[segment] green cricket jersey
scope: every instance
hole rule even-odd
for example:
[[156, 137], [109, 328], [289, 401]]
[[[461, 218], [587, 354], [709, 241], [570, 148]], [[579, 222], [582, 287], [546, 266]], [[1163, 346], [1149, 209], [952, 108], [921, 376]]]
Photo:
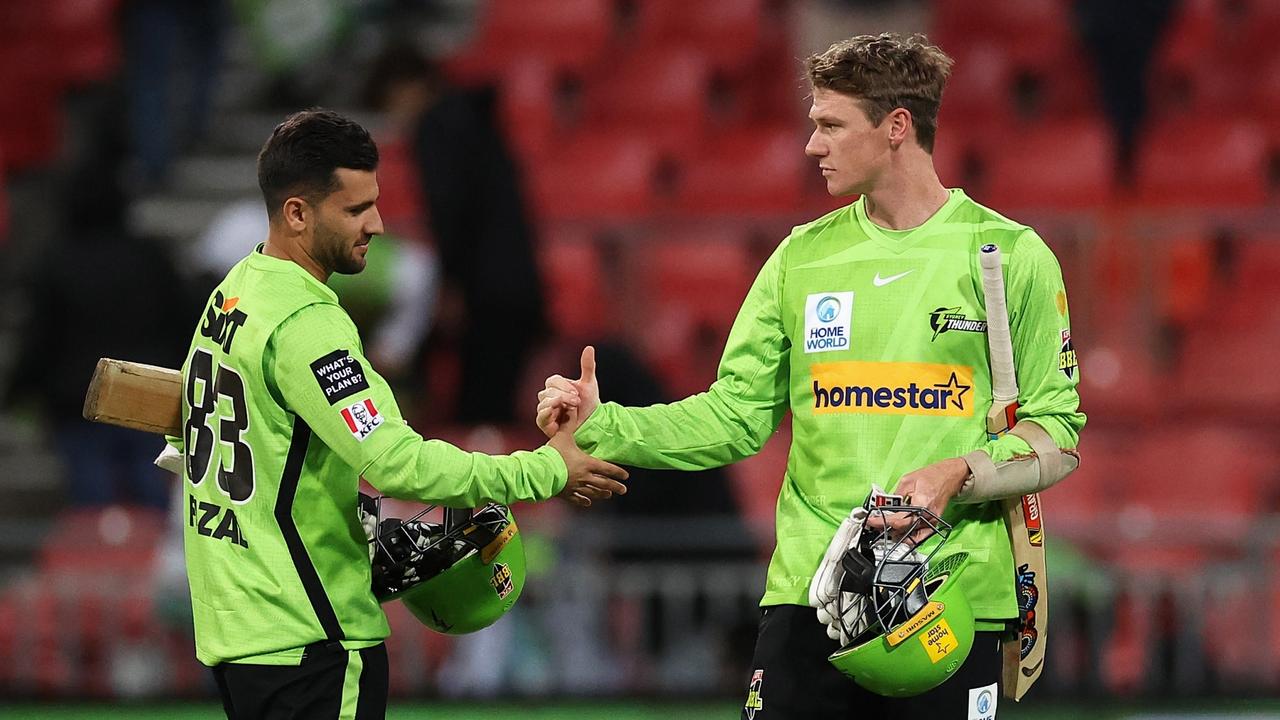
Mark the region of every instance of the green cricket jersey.
[[317, 641], [341, 641], [349, 650], [378, 643], [390, 630], [371, 589], [371, 571], [365, 535], [356, 515], [359, 476], [388, 496], [471, 508], [488, 501], [546, 500], [564, 487], [567, 474], [562, 458], [550, 447], [498, 457], [464, 452], [443, 441], [425, 440], [404, 422], [389, 388], [364, 357], [357, 329], [339, 305], [337, 295], [295, 263], [267, 256], [259, 249], [233, 267], [213, 293], [184, 363], [183, 438], [170, 439], [185, 454], [185, 551], [193, 605], [198, 659], [209, 666], [223, 661], [297, 665], [304, 646]]
[[[934, 462], [984, 447], [997, 462], [1031, 449], [1013, 434], [988, 442], [984, 422], [992, 395], [978, 248], [992, 242], [1002, 249], [1021, 405], [1018, 417], [1040, 423], [1062, 448], [1074, 448], [1085, 418], [1078, 410], [1078, 376], [1061, 273], [1053, 254], [1035, 232], [971, 201], [961, 190], [952, 190], [945, 205], [920, 227], [900, 233], [879, 228], [868, 220], [863, 199], [794, 230], [765, 263], [742, 306], [730, 334], [715, 382], [708, 391], [671, 404], [632, 409], [604, 402], [575, 435], [580, 446], [599, 457], [636, 466], [696, 470], [722, 465], [755, 454], [791, 409], [794, 434], [776, 512], [776, 541], [761, 605], [807, 604], [807, 588], [840, 521], [865, 500], [873, 483], [892, 490], [900, 476]], [[978, 617], [994, 620], [1016, 616], [1012, 554], [999, 502], [971, 505], [951, 504], [943, 517], [955, 525], [948, 548], [968, 550], [975, 562], [960, 579]]]

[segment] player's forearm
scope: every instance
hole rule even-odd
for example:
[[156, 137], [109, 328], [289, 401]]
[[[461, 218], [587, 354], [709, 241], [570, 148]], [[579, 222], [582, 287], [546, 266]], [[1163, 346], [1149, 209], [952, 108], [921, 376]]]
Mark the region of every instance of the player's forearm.
[[597, 409], [574, 437], [581, 448], [598, 457], [638, 467], [695, 471], [722, 466], [753, 455], [758, 452], [781, 420], [784, 407], [777, 405], [755, 405], [725, 397], [723, 386], [718, 383], [709, 390], [674, 403], [639, 408], [607, 403]]
[[389, 449], [362, 473], [370, 484], [388, 496], [461, 508], [476, 507], [488, 501], [508, 504], [520, 501], [542, 501], [551, 498], [564, 487], [567, 477], [565, 465], [559, 454], [549, 447], [498, 456], [463, 451], [443, 440], [419, 440], [412, 442], [401, 442]]

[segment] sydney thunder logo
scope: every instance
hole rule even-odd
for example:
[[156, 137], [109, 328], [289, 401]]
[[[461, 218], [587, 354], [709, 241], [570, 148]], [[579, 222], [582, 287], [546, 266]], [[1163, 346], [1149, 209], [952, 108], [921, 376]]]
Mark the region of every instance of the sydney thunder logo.
[[982, 333], [986, 332], [987, 326], [986, 321], [966, 317], [961, 311], [960, 307], [947, 308], [941, 307], [930, 313], [930, 326], [934, 333], [931, 340], [936, 340], [940, 334], [951, 331], [958, 331]]

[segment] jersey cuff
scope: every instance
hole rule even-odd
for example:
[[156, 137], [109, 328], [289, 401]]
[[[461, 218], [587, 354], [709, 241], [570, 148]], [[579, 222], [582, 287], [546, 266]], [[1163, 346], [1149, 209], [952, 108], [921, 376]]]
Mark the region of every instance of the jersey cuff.
[[549, 497], [553, 497], [559, 494], [563, 490], [567, 483], [568, 477], [568, 471], [567, 466], [559, 452], [549, 445], [544, 445], [531, 452], [532, 454], [544, 456], [551, 465], [554, 473], [553, 489]]
[[616, 406], [616, 403], [609, 402], [600, 404], [595, 410], [579, 427], [575, 432], [574, 437], [575, 442], [580, 448], [589, 451], [595, 448], [606, 433], [610, 418], [603, 417], [610, 412], [609, 407]]

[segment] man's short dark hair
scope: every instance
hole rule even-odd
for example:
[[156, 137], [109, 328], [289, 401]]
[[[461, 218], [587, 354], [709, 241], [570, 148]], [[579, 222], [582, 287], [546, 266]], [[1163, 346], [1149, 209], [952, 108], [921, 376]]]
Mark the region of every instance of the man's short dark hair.
[[338, 168], [369, 171], [376, 170], [379, 160], [378, 150], [368, 131], [357, 123], [330, 110], [310, 109], [292, 114], [276, 127], [258, 155], [257, 166], [258, 181], [270, 217], [275, 219], [287, 197], [299, 196], [314, 204], [319, 202], [338, 187], [334, 172]]

